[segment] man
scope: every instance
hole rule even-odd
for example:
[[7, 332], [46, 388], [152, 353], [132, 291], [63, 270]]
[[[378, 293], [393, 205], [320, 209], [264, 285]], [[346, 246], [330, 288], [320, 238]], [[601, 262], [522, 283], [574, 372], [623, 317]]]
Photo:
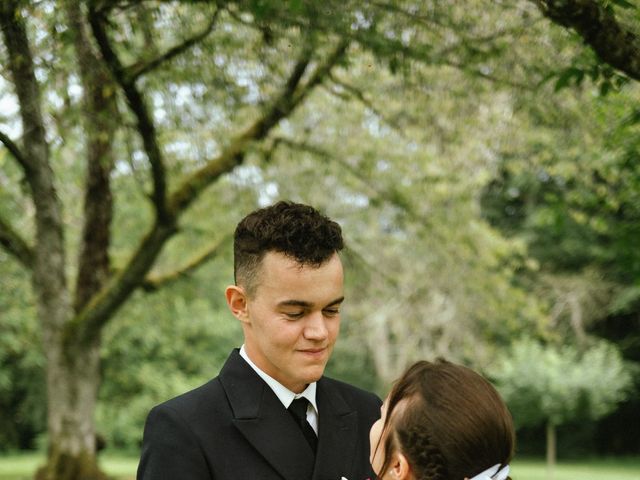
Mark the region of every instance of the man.
[[340, 328], [340, 308], [343, 301], [343, 269], [338, 253], [344, 246], [340, 226], [307, 205], [280, 202], [272, 206], [252, 212], [237, 225], [234, 240], [234, 264], [235, 284], [226, 288], [226, 299], [231, 312], [241, 323], [245, 340], [242, 348], [233, 350], [218, 376], [206, 384], [154, 408], [147, 419], [137, 480], [203, 480], [207, 479], [272, 480], [362, 480], [375, 477], [369, 463], [369, 430], [380, 414], [380, 399], [368, 392], [323, 376], [324, 369], [333, 349]]

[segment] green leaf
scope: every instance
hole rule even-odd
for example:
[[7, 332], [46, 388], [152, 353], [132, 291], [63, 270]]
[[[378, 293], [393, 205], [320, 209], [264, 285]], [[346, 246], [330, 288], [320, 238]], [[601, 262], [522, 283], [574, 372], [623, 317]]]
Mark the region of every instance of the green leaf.
[[576, 67], [570, 67], [561, 72], [555, 84], [554, 89], [557, 92], [562, 89], [566, 88], [571, 85], [572, 80], [575, 85], [580, 85], [583, 80], [585, 75], [585, 71]]
[[626, 9], [636, 8], [636, 6], [630, 2], [626, 0], [610, 0], [612, 4], [613, 4], [621, 8]]

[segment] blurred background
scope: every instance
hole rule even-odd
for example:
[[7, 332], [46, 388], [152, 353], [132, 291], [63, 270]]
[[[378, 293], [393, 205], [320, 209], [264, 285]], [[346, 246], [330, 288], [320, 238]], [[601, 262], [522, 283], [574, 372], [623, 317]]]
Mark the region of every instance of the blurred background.
[[[38, 465], [53, 478], [101, 478], [52, 473], [78, 444], [94, 463], [96, 450], [112, 455], [111, 474], [133, 479], [146, 414], [152, 406], [214, 377], [231, 349], [241, 344], [241, 329], [224, 304], [224, 287], [233, 282], [231, 236], [237, 222], [251, 210], [284, 198], [313, 205], [341, 224], [345, 237], [346, 296], [340, 338], [327, 373], [384, 395], [398, 374], [415, 359], [441, 357], [471, 366], [486, 375], [504, 395], [517, 425], [521, 479], [551, 478], [556, 459], [599, 469], [598, 479], [640, 478], [640, 91], [640, 6], [636, 0], [526, 1], [236, 1], [3, 1], [0, 10], [0, 446], [0, 479], [26, 478]], [[574, 470], [566, 478], [591, 478]]]

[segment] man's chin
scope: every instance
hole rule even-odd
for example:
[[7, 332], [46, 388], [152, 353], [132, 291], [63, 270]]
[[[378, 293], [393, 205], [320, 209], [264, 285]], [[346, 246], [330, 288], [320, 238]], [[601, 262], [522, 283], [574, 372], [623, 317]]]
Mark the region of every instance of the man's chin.
[[309, 368], [305, 369], [305, 383], [309, 384], [317, 381], [323, 376], [326, 364], [320, 366], [316, 366]]

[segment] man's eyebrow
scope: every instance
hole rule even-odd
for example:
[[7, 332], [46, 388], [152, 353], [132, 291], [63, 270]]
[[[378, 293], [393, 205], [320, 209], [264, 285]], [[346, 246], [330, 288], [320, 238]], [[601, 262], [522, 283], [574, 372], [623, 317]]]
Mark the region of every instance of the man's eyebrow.
[[[310, 302], [300, 300], [296, 300], [292, 299], [293, 300], [286, 300], [278, 303], [278, 307], [285, 307], [289, 306], [292, 307], [313, 308], [313, 304]], [[322, 308], [327, 308], [335, 306], [342, 303], [344, 300], [344, 296], [334, 300], [324, 307]]]
[[335, 306], [341, 304], [344, 300], [344, 296], [341, 297], [333, 301], [324, 307], [325, 308], [327, 308]]
[[286, 301], [279, 302], [278, 305], [280, 307], [288, 307], [286, 306], [298, 307], [309, 308], [313, 306], [312, 303], [304, 301], [298, 300], [284, 300]]

